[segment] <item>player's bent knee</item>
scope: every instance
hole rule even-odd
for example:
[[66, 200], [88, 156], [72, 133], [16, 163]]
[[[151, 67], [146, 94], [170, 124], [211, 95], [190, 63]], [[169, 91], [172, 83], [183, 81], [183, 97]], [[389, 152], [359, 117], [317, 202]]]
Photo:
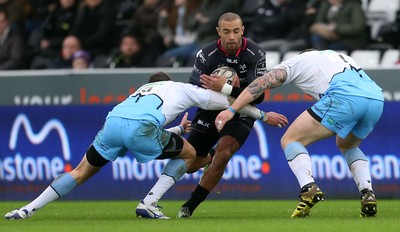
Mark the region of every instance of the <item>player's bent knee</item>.
[[162, 154], [155, 159], [168, 159], [176, 157], [183, 158], [187, 158], [182, 156], [186, 154], [184, 150], [184, 142], [183, 138], [178, 135], [174, 133], [171, 133], [170, 141], [164, 149]]
[[207, 159], [203, 157], [196, 157], [186, 172], [186, 173], [191, 174], [198, 171], [200, 168], [204, 167], [207, 163]]
[[99, 154], [97, 150], [95, 149], [93, 145], [92, 145], [87, 149], [86, 153], [86, 157], [90, 165], [94, 166], [95, 167], [102, 167], [110, 161], [107, 160]]

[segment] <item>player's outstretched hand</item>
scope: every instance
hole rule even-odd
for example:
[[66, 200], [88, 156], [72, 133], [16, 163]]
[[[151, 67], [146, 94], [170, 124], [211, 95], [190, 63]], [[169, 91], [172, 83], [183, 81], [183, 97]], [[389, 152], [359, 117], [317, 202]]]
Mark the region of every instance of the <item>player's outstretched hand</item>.
[[192, 121], [188, 120], [188, 112], [186, 112], [183, 117], [180, 124], [183, 128], [184, 130], [183, 134], [185, 134], [191, 131], [191, 127]]
[[279, 128], [286, 127], [288, 124], [288, 119], [283, 115], [275, 112], [269, 111], [271, 112], [264, 113], [267, 117], [266, 116], [266, 120], [262, 120], [269, 125], [274, 126], [278, 126]]
[[215, 125], [218, 131], [221, 131], [225, 124], [229, 121], [234, 117], [234, 115], [230, 110], [226, 109], [226, 110], [221, 111], [217, 116], [215, 120]]

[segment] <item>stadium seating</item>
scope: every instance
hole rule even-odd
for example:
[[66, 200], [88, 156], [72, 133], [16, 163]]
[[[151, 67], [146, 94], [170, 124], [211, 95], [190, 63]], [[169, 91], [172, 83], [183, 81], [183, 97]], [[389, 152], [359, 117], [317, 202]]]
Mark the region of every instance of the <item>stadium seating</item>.
[[370, 37], [374, 40], [377, 38], [379, 31], [382, 26], [386, 24], [395, 22], [397, 12], [400, 8], [400, 0], [371, 0], [366, 11], [367, 22], [370, 27], [371, 33]]
[[294, 56], [299, 54], [301, 51], [289, 51], [285, 53], [282, 58], [282, 61], [286, 60]]
[[348, 52], [345, 50], [336, 50], [336, 52], [343, 54], [348, 55]]
[[368, 6], [368, 12], [380, 12], [383, 16], [384, 14], [388, 22], [394, 22], [396, 19], [396, 14], [400, 7], [400, 1], [398, 0], [371, 0], [371, 1]]
[[397, 49], [387, 49], [383, 54], [380, 64], [381, 67], [392, 67], [396, 66], [396, 62], [400, 59], [400, 51]]
[[281, 55], [280, 52], [276, 51], [269, 51], [267, 52], [266, 53], [266, 59], [267, 57], [266, 64], [267, 70], [269, 70], [276, 65], [280, 63], [281, 59]]
[[355, 50], [351, 52], [350, 56], [363, 68], [374, 68], [379, 67], [380, 61], [381, 52], [378, 50]]

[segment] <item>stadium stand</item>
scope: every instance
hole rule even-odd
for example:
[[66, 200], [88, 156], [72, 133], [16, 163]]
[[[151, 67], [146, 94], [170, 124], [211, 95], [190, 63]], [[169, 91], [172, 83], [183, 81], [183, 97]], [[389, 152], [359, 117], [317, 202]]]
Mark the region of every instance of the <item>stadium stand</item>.
[[280, 63], [281, 59], [281, 55], [280, 52], [276, 51], [267, 51], [266, 54], [267, 59], [266, 62], [267, 70], [269, 70], [276, 65]]
[[287, 52], [283, 55], [282, 60], [283, 61], [288, 59], [300, 53], [302, 51], [291, 51]]
[[378, 67], [380, 63], [380, 59], [381, 53], [379, 50], [353, 50], [350, 55], [361, 67], [366, 68], [373, 68]]
[[[400, 11], [400, 0], [359, 0], [366, 16], [368, 28], [366, 30], [369, 36], [367, 45], [356, 49], [369, 50], [379, 50], [382, 59], [378, 64], [385, 67], [392, 65], [392, 61], [396, 55], [396, 49], [400, 49]], [[34, 16], [27, 16], [21, 17], [13, 10], [13, 7], [6, 7], [17, 4], [15, 1], [7, 0], [9, 1], [0, 1], [0, 6], [8, 9], [10, 14], [10, 18], [13, 25], [17, 25], [25, 40], [25, 44], [28, 44], [32, 31], [43, 23], [47, 17], [54, 13], [53, 11], [56, 1], [22, 1], [27, 3], [26, 9], [33, 9], [31, 14], [35, 15], [40, 14], [40, 17]], [[128, 28], [130, 20], [137, 14], [137, 10], [144, 4], [144, 0], [102, 0], [107, 4], [107, 8], [112, 11], [113, 29], [112, 38], [110, 43], [107, 43], [107, 48], [101, 46], [96, 47], [96, 51], [100, 49], [105, 51], [108, 54], [118, 47], [118, 43], [123, 34], [122, 32]], [[246, 28], [245, 33], [250, 29], [250, 25], [254, 22], [254, 16], [258, 9], [258, 4], [254, 4], [254, 0], [240, 0], [238, 13], [242, 15]], [[282, 51], [279, 55], [272, 51], [268, 51], [267, 66], [271, 67], [277, 64], [281, 61], [287, 59], [296, 54], [304, 48], [293, 48], [294, 50], [287, 53]], [[18, 69], [31, 69], [34, 59], [36, 50], [31, 46], [27, 46], [23, 48], [25, 51], [25, 66]], [[164, 1], [157, 0], [158, 9], [162, 9], [167, 2], [171, 3], [175, 1]], [[205, 26], [215, 33], [215, 23], [211, 23]], [[50, 55], [50, 59], [56, 58], [60, 55], [57, 53]], [[147, 65], [155, 66], [153, 61], [157, 60], [156, 57]], [[308, 4], [315, 2], [319, 2], [319, 0], [308, 0]], [[33, 18], [37, 21], [32, 25], [31, 18]], [[147, 49], [153, 49], [156, 47], [150, 47], [146, 46]], [[93, 59], [96, 60], [96, 54], [93, 54]], [[83, 0], [75, 1], [83, 3]], [[158, 46], [163, 43], [157, 43]]]
[[397, 13], [400, 8], [400, 0], [371, 0], [367, 8], [366, 13], [368, 23], [371, 28], [371, 39], [376, 39], [380, 30], [382, 26], [392, 23], [396, 21]]
[[397, 49], [387, 49], [383, 54], [382, 58], [380, 62], [380, 66], [385, 68], [392, 67], [396, 66], [396, 62], [400, 59], [400, 51]]

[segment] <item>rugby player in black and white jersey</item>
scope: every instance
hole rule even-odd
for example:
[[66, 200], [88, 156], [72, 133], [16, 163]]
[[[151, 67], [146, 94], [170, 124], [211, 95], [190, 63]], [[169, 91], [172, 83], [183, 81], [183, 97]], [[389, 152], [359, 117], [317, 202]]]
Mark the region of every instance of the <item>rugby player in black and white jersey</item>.
[[[265, 52], [259, 45], [243, 36], [244, 28], [242, 20], [240, 16], [234, 13], [229, 12], [222, 15], [219, 19], [218, 26], [216, 30], [220, 38], [207, 45], [197, 53], [193, 70], [189, 82], [204, 88], [220, 92], [233, 97], [237, 97], [247, 85], [257, 78], [266, 73], [266, 59]], [[196, 159], [188, 169], [188, 173], [192, 173], [209, 164], [199, 183], [192, 193], [188, 201], [183, 204], [179, 211], [177, 216], [181, 218], [190, 217], [198, 205], [205, 200], [212, 189], [216, 186], [223, 175], [226, 166], [231, 158], [241, 147], [249, 135], [255, 120], [241, 114], [237, 114], [234, 119], [227, 124], [222, 131], [218, 132], [214, 125], [214, 120], [220, 111], [213, 111], [198, 109], [193, 121], [192, 128], [187, 140], [193, 145], [196, 150]], [[222, 66], [229, 66], [236, 70], [240, 84], [232, 86], [227, 84], [225, 77], [217, 77], [210, 75], [214, 70]], [[265, 95], [262, 95], [251, 103], [257, 104], [263, 101]]]

